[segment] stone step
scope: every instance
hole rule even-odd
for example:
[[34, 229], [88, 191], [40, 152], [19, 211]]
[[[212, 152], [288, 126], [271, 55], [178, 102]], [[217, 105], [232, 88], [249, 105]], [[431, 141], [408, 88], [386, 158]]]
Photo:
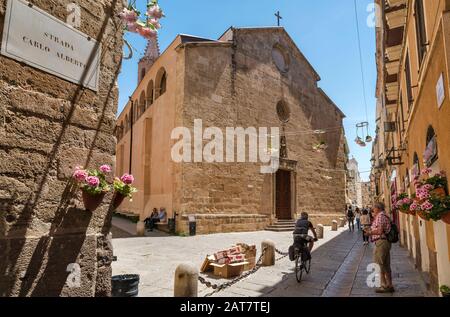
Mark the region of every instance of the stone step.
[[290, 232], [294, 231], [294, 228], [279, 228], [270, 226], [266, 228], [267, 231], [280, 232]]
[[295, 224], [284, 224], [276, 223], [272, 225], [269, 227], [285, 228], [293, 228], [293, 229], [295, 228]]
[[277, 220], [277, 223], [295, 223], [295, 220]]

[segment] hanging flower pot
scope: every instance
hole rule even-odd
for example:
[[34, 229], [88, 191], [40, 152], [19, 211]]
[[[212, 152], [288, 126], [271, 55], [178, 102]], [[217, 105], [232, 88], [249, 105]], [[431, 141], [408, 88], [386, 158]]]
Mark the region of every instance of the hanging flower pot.
[[114, 196], [113, 203], [113, 208], [116, 209], [121, 205], [123, 201], [127, 196], [124, 195], [118, 192], [116, 192]]
[[428, 221], [428, 218], [426, 213], [422, 211], [420, 211], [416, 213], [420, 216], [418, 217], [422, 218], [424, 220]]
[[436, 188], [431, 191], [430, 192], [431, 195], [436, 197], [439, 198], [444, 198], [446, 196], [446, 192], [444, 188], [442, 187], [438, 187]]
[[102, 193], [94, 195], [90, 194], [87, 192], [83, 191], [82, 194], [83, 201], [85, 209], [92, 212], [96, 210], [99, 207], [103, 200], [106, 193]]
[[450, 225], [450, 209], [447, 213], [443, 214], [441, 220], [445, 223], [449, 225]]
[[108, 165], [102, 165], [99, 169], [91, 170], [86, 170], [80, 167], [76, 168], [73, 174], [73, 179], [78, 185], [82, 192], [82, 197], [85, 209], [92, 212], [97, 209], [102, 202], [106, 193], [110, 190], [109, 185], [106, 180], [106, 174], [111, 172], [112, 168]]
[[132, 175], [128, 174], [124, 174], [121, 178], [116, 177], [113, 184], [113, 189], [114, 187], [115, 193], [113, 203], [113, 207], [114, 209], [118, 208], [123, 201], [126, 197], [129, 197], [131, 202], [133, 194], [137, 192], [137, 190], [135, 187], [131, 186], [134, 181], [134, 177]]

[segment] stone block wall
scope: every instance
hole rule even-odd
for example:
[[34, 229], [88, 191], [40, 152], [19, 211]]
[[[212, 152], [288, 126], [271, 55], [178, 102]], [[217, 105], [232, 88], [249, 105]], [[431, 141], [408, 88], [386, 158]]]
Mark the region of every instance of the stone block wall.
[[[116, 17], [123, 7], [123, 0], [60, 0], [56, 1], [34, 0], [31, 3], [65, 22], [67, 16], [66, 5], [75, 1], [81, 8], [81, 30], [102, 44], [99, 86], [97, 93], [6, 57], [0, 55], [0, 255], [0, 296], [109, 296], [111, 289], [111, 269], [112, 249], [110, 233], [111, 218], [110, 203], [113, 194], [107, 195], [102, 206], [92, 213], [84, 210], [80, 193], [71, 181], [70, 176], [77, 165], [93, 168], [103, 164], [115, 165], [115, 139], [113, 135], [117, 110], [118, 88], [116, 82], [122, 60], [122, 27]], [[70, 264], [80, 268], [80, 285], [68, 283], [71, 273]], [[0, 37], [2, 33], [7, 0], [0, 0]]]

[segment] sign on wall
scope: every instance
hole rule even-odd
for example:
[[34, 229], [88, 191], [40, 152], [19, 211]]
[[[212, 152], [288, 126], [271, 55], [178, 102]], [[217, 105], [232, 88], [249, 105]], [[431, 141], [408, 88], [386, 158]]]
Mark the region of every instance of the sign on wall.
[[436, 91], [437, 97], [438, 107], [441, 108], [443, 103], [445, 99], [445, 93], [444, 78], [442, 72], [437, 83], [436, 87]]
[[99, 78], [99, 68], [101, 45], [87, 35], [75, 29], [44, 11], [23, 0], [8, 0], [1, 49], [1, 54], [19, 61], [69, 81], [97, 91]]

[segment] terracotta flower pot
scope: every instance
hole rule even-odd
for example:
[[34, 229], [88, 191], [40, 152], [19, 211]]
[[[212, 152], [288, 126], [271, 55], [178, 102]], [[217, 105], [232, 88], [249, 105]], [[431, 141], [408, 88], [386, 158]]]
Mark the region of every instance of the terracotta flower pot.
[[450, 225], [450, 210], [442, 216], [441, 220], [447, 224]]
[[102, 202], [104, 198], [105, 194], [106, 193], [102, 193], [97, 195], [92, 195], [88, 193], [83, 191], [82, 194], [83, 202], [86, 210], [90, 211], [92, 212], [96, 210]]
[[121, 194], [121, 193], [116, 192], [114, 196], [113, 203], [113, 208], [116, 209], [121, 205], [123, 201], [126, 197], [126, 196]]
[[446, 197], [446, 192], [444, 188], [440, 187], [437, 188], [431, 191], [430, 192], [431, 195], [439, 198], [443, 198]]
[[427, 217], [426, 217], [424, 212], [418, 212], [419, 217], [423, 219], [424, 220], [428, 221]]

